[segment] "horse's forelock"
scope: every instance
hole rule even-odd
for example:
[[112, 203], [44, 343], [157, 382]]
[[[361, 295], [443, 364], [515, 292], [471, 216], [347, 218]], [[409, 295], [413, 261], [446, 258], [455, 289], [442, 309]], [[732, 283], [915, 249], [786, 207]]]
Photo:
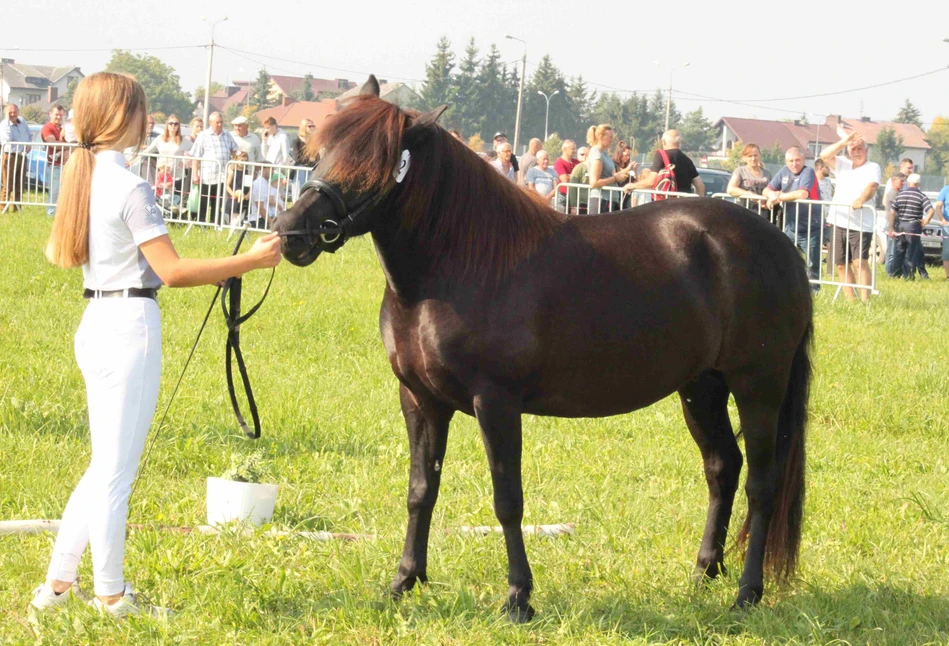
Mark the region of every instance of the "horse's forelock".
[[325, 149], [333, 161], [324, 178], [338, 186], [345, 191], [364, 192], [383, 190], [399, 162], [401, 141], [408, 122], [409, 116], [395, 105], [372, 96], [355, 97], [344, 109], [326, 120], [316, 136], [316, 150]]

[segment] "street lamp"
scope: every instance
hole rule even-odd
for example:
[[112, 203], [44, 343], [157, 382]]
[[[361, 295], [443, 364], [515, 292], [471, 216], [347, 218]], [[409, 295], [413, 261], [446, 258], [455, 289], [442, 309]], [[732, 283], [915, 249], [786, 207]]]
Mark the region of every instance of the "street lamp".
[[544, 97], [546, 101], [545, 123], [544, 140], [546, 143], [548, 136], [548, 130], [549, 110], [550, 98], [558, 94], [559, 94], [559, 90], [556, 90], [548, 96], [543, 91], [538, 91], [538, 94]]
[[[665, 125], [665, 130], [669, 129], [670, 110], [672, 87], [672, 79], [674, 66], [670, 66], [669, 73], [669, 86], [666, 104]], [[690, 66], [690, 62], [684, 62], [681, 67], [686, 67]], [[662, 67], [662, 63], [659, 61], [655, 61], [656, 66]]]
[[526, 73], [526, 42], [519, 38], [509, 35], [505, 35], [506, 39], [514, 40], [520, 42], [524, 45], [524, 51], [522, 61], [522, 69], [519, 87], [515, 129], [513, 147], [516, 155], [519, 140], [521, 112], [524, 85], [524, 81]]
[[209, 48], [207, 75], [205, 88], [203, 122], [206, 128], [208, 125], [210, 91], [212, 71], [213, 51], [215, 46], [214, 39], [214, 29], [216, 25], [227, 20], [226, 16], [211, 24], [211, 38]]

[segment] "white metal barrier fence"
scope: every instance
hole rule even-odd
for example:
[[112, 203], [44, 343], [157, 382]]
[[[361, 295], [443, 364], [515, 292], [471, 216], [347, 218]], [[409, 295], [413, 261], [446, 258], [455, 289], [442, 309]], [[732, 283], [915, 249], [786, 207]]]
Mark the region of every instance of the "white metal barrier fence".
[[225, 173], [224, 192], [225, 198], [222, 204], [221, 223], [223, 227], [238, 228], [246, 225], [252, 230], [269, 231], [273, 219], [292, 205], [299, 197], [301, 188], [309, 178], [312, 169], [307, 167], [246, 162], [232, 159], [226, 166]]
[[747, 196], [735, 197], [719, 192], [711, 197], [738, 203], [766, 218], [785, 233], [799, 249], [807, 266], [811, 284], [826, 285], [845, 290], [868, 290], [872, 293], [878, 293], [876, 286], [877, 259], [879, 255], [879, 238], [875, 231], [877, 226], [875, 209], [867, 205], [855, 210], [848, 204], [806, 199], [775, 203], [769, 208], [767, 199], [762, 196]]
[[[230, 160], [223, 168], [217, 159], [197, 159], [184, 155], [137, 154], [128, 156], [128, 168], [151, 184], [158, 204], [167, 222], [232, 229], [247, 225], [253, 230], [268, 231], [273, 218], [294, 203], [312, 168]], [[762, 196], [733, 197], [720, 192], [712, 197], [742, 204], [784, 231], [801, 250], [812, 284], [833, 286], [840, 290], [867, 290], [876, 294], [876, 259], [881, 255], [875, 212], [869, 205], [855, 210], [850, 205], [810, 200], [788, 201], [770, 209]], [[47, 213], [53, 214], [62, 180], [62, 168], [76, 144], [28, 142], [3, 144], [0, 148], [0, 211], [27, 205], [47, 207]], [[578, 215], [619, 211], [660, 199], [697, 197], [693, 193], [668, 192], [640, 189], [628, 191], [614, 185], [592, 190], [587, 184], [560, 183], [551, 204], [562, 213]]]
[[[571, 215], [585, 215], [593, 213], [606, 213], [630, 208], [657, 200], [675, 198], [693, 198], [698, 196], [691, 193], [671, 192], [642, 189], [627, 191], [622, 187], [608, 186], [597, 189], [591, 189], [587, 184], [569, 183], [559, 183], [553, 202], [554, 208], [563, 213]], [[599, 190], [599, 198], [594, 197]], [[559, 188], [565, 189], [562, 193]]]
[[62, 143], [28, 142], [8, 142], [0, 146], [0, 211], [5, 212], [29, 205], [45, 206], [50, 216], [54, 213], [56, 201], [62, 184], [62, 168], [76, 144]]
[[[216, 159], [198, 159], [185, 155], [163, 155], [152, 153], [127, 155], [128, 169], [149, 183], [155, 194], [156, 202], [167, 222], [219, 228], [221, 207], [219, 198], [220, 188], [216, 179], [223, 176], [222, 164]], [[199, 173], [193, 173], [196, 166]]]

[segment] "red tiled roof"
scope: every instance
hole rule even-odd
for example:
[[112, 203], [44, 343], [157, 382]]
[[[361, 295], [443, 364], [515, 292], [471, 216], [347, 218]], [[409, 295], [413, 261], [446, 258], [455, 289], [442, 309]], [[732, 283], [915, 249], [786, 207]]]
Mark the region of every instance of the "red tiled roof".
[[278, 106], [259, 111], [255, 114], [261, 122], [272, 116], [277, 120], [278, 126], [283, 127], [297, 128], [304, 118], [311, 119], [318, 127], [329, 116], [337, 112], [337, 100], [331, 99], [317, 102], [296, 101], [285, 106]]
[[[809, 140], [808, 134], [817, 132], [816, 126], [799, 126], [791, 122], [723, 117], [716, 122], [715, 127], [720, 127], [723, 123], [732, 130], [743, 144], [755, 143], [762, 149], [772, 148], [777, 143], [783, 151], [793, 146], [799, 146], [807, 159], [814, 157], [813, 150], [808, 147]], [[825, 126], [821, 126], [822, 141], [836, 140], [835, 135]]]
[[866, 121], [859, 119], [842, 118], [828, 117], [828, 124], [834, 128], [834, 135], [836, 139], [836, 127], [841, 121], [845, 126], [845, 132], [853, 129], [860, 133], [866, 142], [871, 145], [875, 144], [879, 133], [884, 127], [893, 129], [896, 135], [903, 138], [903, 146], [909, 148], [917, 148], [927, 150], [932, 147], [925, 141], [925, 134], [916, 124], [909, 124], [890, 122], [882, 122]]
[[[311, 89], [314, 94], [321, 92], [343, 92], [355, 86], [355, 83], [341, 79], [323, 79], [313, 78], [311, 81]], [[284, 95], [293, 97], [302, 85], [304, 77], [271, 75], [271, 79]]]

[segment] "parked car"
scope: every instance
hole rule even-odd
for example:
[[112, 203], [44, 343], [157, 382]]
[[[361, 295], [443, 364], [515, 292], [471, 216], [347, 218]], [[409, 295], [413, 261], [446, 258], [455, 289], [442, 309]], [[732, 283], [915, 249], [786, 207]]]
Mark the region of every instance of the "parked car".
[[704, 168], [696, 168], [697, 171], [705, 186], [706, 192], [706, 196], [711, 196], [717, 193], [725, 193], [732, 173], [723, 170]]
[[941, 265], [942, 263], [942, 251], [943, 241], [949, 238], [949, 227], [933, 221], [923, 228], [923, 234], [921, 239], [924, 252], [925, 261]]

